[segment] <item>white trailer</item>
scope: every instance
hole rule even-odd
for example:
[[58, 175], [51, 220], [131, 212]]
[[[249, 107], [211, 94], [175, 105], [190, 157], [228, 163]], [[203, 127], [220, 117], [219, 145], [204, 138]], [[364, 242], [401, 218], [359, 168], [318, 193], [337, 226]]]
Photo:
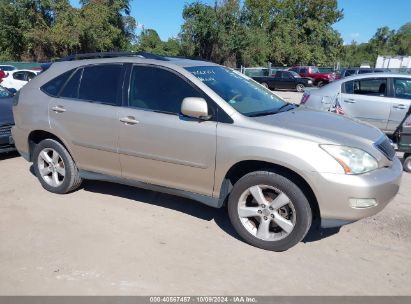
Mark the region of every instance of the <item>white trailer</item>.
[[406, 70], [411, 69], [411, 56], [378, 56], [376, 63], [375, 68], [380, 68], [400, 70]]

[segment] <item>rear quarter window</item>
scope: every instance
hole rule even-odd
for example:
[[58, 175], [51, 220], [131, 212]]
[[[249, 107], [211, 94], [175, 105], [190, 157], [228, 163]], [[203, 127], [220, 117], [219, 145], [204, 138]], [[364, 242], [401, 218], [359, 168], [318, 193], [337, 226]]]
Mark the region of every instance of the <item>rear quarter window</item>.
[[45, 84], [41, 87], [41, 90], [47, 94], [54, 97], [57, 97], [59, 93], [70, 76], [73, 72], [75, 70], [71, 70], [62, 74], [51, 80]]

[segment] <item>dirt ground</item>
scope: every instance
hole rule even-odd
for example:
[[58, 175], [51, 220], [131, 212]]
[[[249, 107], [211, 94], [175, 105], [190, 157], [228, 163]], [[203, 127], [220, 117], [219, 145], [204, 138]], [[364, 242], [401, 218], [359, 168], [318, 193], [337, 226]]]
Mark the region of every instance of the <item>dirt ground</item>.
[[339, 231], [334, 229], [314, 231], [300, 244], [286, 252], [278, 253], [261, 250], [248, 245], [241, 241], [231, 227], [225, 210], [211, 208], [190, 200], [125, 186], [100, 182], [86, 182], [81, 190], [67, 195], [55, 195], [44, 191], [30, 170], [30, 165], [16, 154], [9, 154], [0, 158], [0, 295], [255, 295], [410, 295], [411, 267], [410, 259], [411, 245], [411, 174], [404, 173], [400, 192], [391, 204], [378, 215], [344, 227]]

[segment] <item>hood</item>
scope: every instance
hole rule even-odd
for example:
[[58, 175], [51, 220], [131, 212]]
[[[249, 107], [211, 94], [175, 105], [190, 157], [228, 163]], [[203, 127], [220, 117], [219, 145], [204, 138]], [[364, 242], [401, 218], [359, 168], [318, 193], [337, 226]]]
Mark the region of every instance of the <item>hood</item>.
[[300, 107], [293, 110], [272, 115], [258, 117], [252, 118], [261, 123], [296, 132], [306, 135], [309, 139], [317, 138], [319, 143], [331, 143], [356, 147], [362, 147], [371, 145], [383, 136], [383, 133], [378, 129], [370, 125], [342, 116], [327, 112], [319, 111], [303, 107]]
[[1, 98], [0, 96], [0, 126], [5, 125], [14, 124], [14, 120], [12, 111], [13, 99], [12, 97]]

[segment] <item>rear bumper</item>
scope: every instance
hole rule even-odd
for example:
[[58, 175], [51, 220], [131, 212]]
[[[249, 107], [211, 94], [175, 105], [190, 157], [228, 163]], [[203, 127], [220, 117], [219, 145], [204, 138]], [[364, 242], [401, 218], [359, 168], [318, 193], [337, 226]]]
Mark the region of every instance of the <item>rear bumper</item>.
[[14, 142], [15, 147], [22, 157], [29, 161], [30, 158], [29, 155], [28, 136], [28, 132], [23, 129], [16, 127], [18, 126], [14, 126], [11, 130], [12, 135]]
[[[385, 207], [395, 196], [398, 193], [403, 169], [400, 160], [396, 157], [393, 162], [392, 166], [388, 168], [382, 168], [366, 174], [356, 175], [347, 175], [324, 173], [315, 173], [315, 183], [317, 190], [317, 198], [319, 205], [321, 217], [321, 227], [337, 227], [367, 217], [374, 215], [384, 209]], [[374, 199], [377, 205], [364, 208], [355, 208], [350, 205], [350, 199]]]

